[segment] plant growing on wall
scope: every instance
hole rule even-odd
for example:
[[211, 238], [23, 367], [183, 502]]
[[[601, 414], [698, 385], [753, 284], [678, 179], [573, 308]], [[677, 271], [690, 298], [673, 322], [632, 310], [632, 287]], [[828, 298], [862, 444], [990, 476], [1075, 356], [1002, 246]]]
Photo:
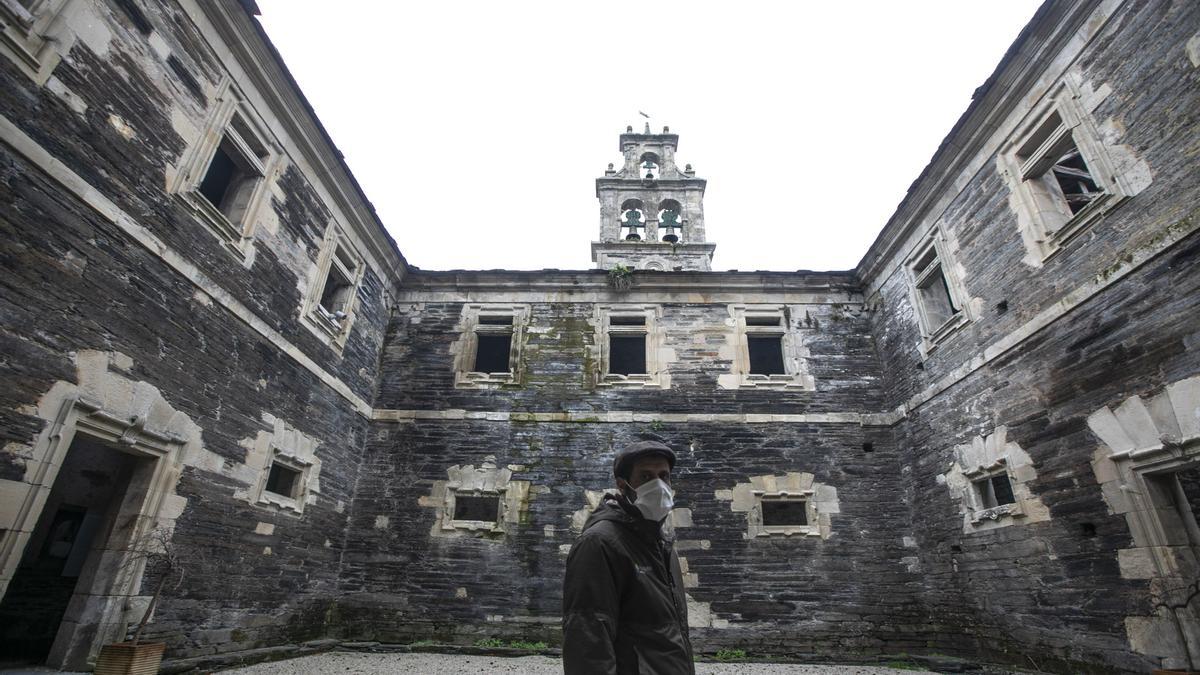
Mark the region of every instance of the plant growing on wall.
[[633, 269], [622, 264], [617, 264], [608, 270], [608, 277], [610, 286], [618, 292], [624, 292], [630, 290], [633, 285]]

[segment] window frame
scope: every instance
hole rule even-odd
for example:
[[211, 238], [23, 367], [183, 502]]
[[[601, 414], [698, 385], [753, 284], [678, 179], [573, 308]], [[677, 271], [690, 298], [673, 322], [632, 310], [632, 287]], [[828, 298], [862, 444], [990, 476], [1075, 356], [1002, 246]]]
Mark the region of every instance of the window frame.
[[[366, 261], [344, 229], [332, 220], [327, 226], [316, 264], [311, 276], [308, 294], [302, 309], [303, 323], [314, 333], [338, 352], [344, 347], [356, 318], [361, 301], [359, 295], [366, 269]], [[321, 303], [329, 277], [335, 271], [348, 280], [349, 285], [343, 307], [330, 312]], [[339, 311], [345, 314], [339, 321], [335, 316]], [[346, 259], [354, 265], [353, 269], [348, 268]]]
[[[234, 85], [228, 80], [220, 87], [207, 127], [199, 137], [199, 141], [186, 153], [170, 190], [181, 197], [196, 217], [218, 240], [224, 249], [241, 261], [247, 261], [258, 219], [282, 160], [282, 150], [265, 123], [254, 111]], [[233, 162], [254, 175], [253, 184], [242, 188], [238, 201], [244, 202], [235, 214], [227, 214], [199, 191], [218, 149], [234, 153]], [[262, 156], [254, 150], [255, 146], [262, 148]]]
[[[727, 307], [735, 330], [732, 338], [734, 349], [730, 378], [719, 377], [722, 388], [748, 389], [784, 389], [815, 390], [815, 381], [808, 371], [807, 362], [808, 352], [799, 329], [792, 320], [796, 313], [790, 306], [781, 304], [734, 304]], [[779, 336], [784, 373], [767, 375], [751, 373], [751, 364], [749, 342], [749, 337], [772, 337]], [[777, 325], [754, 325], [753, 321], [773, 317], [778, 319]]]
[[0, 0], [0, 53], [7, 57], [22, 72], [38, 85], [45, 85], [62, 58], [73, 45], [76, 39], [66, 21], [61, 21], [59, 17], [78, 10], [78, 0], [36, 0], [28, 7], [23, 6], [19, 0]]
[[[659, 324], [662, 312], [661, 306], [653, 304], [598, 304], [595, 309], [594, 321], [596, 326], [595, 347], [598, 356], [595, 360], [594, 380], [597, 387], [669, 389], [669, 378], [665, 377], [666, 363], [663, 353], [662, 336]], [[610, 372], [611, 360], [611, 337], [628, 337], [643, 336], [645, 341], [645, 373], [623, 375]], [[645, 319], [642, 325], [612, 325], [613, 316], [618, 317], [637, 317]]]
[[[257, 486], [255, 503], [261, 506], [269, 506], [302, 515], [310, 489], [309, 480], [313, 462], [273, 445], [267, 461], [261, 472]], [[287, 496], [267, 490], [271, 469], [277, 464], [296, 473], [292, 496]]]
[[[771, 491], [758, 489], [752, 491], [755, 501], [748, 515], [748, 538], [773, 537], [820, 537], [819, 515], [815, 499], [815, 489], [811, 487], [807, 489], [793, 490], [784, 489]], [[772, 502], [804, 502], [806, 525], [765, 525], [763, 514], [763, 504]]]
[[[464, 305], [458, 328], [460, 338], [450, 347], [454, 356], [455, 388], [494, 388], [520, 386], [523, 378], [523, 348], [525, 332], [532, 308], [526, 304], [470, 303]], [[505, 373], [486, 373], [474, 369], [478, 351], [479, 335], [508, 333], [510, 337], [509, 371]], [[498, 325], [481, 323], [480, 317], [512, 317], [511, 325]]]
[[[1082, 104], [1083, 93], [1074, 78], [1067, 77], [1055, 87], [1042, 103], [1031, 111], [999, 153], [999, 170], [1012, 195], [1010, 201], [1018, 216], [1018, 226], [1032, 263], [1040, 265], [1057, 253], [1068, 242], [1140, 190], [1120, 171], [1091, 115]], [[1061, 189], [1046, 179], [1056, 150], [1068, 137], [1090, 171], [1091, 177], [1102, 193], [1077, 212], [1072, 213]], [[1056, 115], [1060, 122], [1047, 133], [1043, 131]], [[1040, 134], [1046, 137], [1039, 143], [1034, 143]]]
[[[920, 350], [922, 357], [926, 357], [943, 342], [969, 322], [972, 318], [969, 311], [968, 295], [948, 253], [944, 238], [939, 228], [935, 227], [926, 234], [906, 261], [905, 271], [908, 282], [910, 301], [915, 311], [921, 336]], [[936, 323], [921, 291], [929, 285], [935, 273], [940, 273], [953, 314], [940, 322]]]
[[[970, 523], [977, 526], [984, 520], [997, 521], [1002, 519], [1023, 517], [1026, 513], [1016, 492], [1017, 482], [1009, 470], [1007, 457], [998, 457], [989, 465], [963, 469], [963, 475], [968, 481], [965, 497]], [[981, 484], [990, 482], [998, 476], [1003, 476], [1008, 480], [1013, 496], [1013, 502], [1007, 504], [987, 505], [985, 492]]]
[[[446, 530], [462, 530], [470, 532], [478, 531], [502, 534], [506, 532], [505, 523], [507, 515], [507, 488], [485, 489], [466, 489], [447, 487], [441, 529]], [[487, 521], [464, 519], [457, 518], [457, 500], [461, 493], [462, 497], [485, 498], [495, 498], [497, 503], [497, 515], [495, 520]]]

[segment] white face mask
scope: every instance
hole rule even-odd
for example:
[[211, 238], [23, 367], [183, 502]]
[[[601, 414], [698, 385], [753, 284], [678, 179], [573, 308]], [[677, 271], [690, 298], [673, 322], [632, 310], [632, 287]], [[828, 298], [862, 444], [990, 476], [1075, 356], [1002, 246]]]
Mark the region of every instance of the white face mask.
[[658, 522], [666, 518], [673, 508], [673, 491], [662, 479], [654, 479], [643, 484], [636, 489], [636, 500], [634, 504], [646, 519]]

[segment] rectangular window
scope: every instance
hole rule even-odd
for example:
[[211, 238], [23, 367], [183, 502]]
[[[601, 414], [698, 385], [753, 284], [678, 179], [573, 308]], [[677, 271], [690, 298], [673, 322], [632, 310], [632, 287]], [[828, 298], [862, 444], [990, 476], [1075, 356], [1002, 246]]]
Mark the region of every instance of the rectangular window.
[[[1044, 122], [1035, 129], [1016, 153], [1021, 168], [1022, 180], [1033, 182], [1032, 187], [1054, 204], [1067, 220], [1105, 193], [1093, 176], [1092, 172], [1077, 146], [1072, 132], [1063, 122], [1059, 113], [1055, 112], [1047, 117]], [[1052, 224], [1060, 226], [1067, 221], [1059, 219]]]
[[750, 365], [750, 373], [757, 375], [779, 375], [786, 374], [782, 350], [782, 336], [747, 336]]
[[348, 337], [355, 316], [357, 294], [364, 274], [365, 263], [357, 254], [348, 236], [334, 223], [329, 223], [317, 262], [313, 286], [306, 304], [305, 316], [307, 325], [315, 330], [319, 336], [330, 342], [334, 348], [340, 350]]
[[520, 383], [521, 355], [523, 333], [530, 311], [528, 305], [502, 305], [468, 304], [463, 307], [459, 338], [451, 347], [451, 353], [455, 354], [455, 386], [459, 388], [487, 388], [505, 384], [514, 385]]
[[499, 518], [500, 500], [497, 496], [470, 496], [456, 495], [453, 516], [452, 520], [463, 521], [498, 522]]
[[477, 345], [475, 361], [473, 371], [484, 373], [507, 373], [511, 371], [510, 361], [512, 338], [511, 333], [479, 333], [477, 337]]
[[923, 339], [920, 348], [923, 356], [928, 354], [942, 341], [966, 323], [967, 316], [959, 299], [966, 294], [959, 283], [949, 275], [949, 270], [953, 269], [946, 259], [940, 231], [934, 227], [906, 263], [910, 282], [910, 299], [913, 305]]
[[762, 513], [762, 524], [766, 527], [795, 527], [808, 525], [807, 502], [803, 500], [768, 500], [764, 499], [761, 503]]
[[646, 342], [645, 335], [610, 335], [610, 352], [609, 373], [621, 375], [646, 374]]
[[265, 491], [291, 499], [295, 499], [296, 489], [300, 482], [301, 472], [276, 462], [270, 468]]

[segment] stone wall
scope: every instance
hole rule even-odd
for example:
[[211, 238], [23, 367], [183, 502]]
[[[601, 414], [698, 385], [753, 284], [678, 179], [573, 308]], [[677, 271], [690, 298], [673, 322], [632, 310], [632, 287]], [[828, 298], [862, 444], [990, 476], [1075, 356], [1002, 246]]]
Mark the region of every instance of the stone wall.
[[[869, 303], [877, 307], [874, 332], [884, 364], [885, 408], [901, 420], [895, 427], [917, 541], [926, 608], [941, 636], [935, 648], [948, 653], [976, 654], [1048, 669], [1142, 671], [1152, 664], [1185, 665], [1183, 650], [1164, 623], [1156, 635], [1142, 634], [1138, 618], [1151, 614], [1148, 578], [1123, 564], [1118, 551], [1131, 547], [1128, 525], [1102, 493], [1092, 463], [1101, 440], [1085, 426], [1089, 414], [1134, 394], [1148, 395], [1199, 372], [1197, 308], [1198, 190], [1194, 160], [1200, 137], [1192, 110], [1197, 109], [1200, 71], [1186, 48], [1200, 24], [1195, 5], [1152, 2], [1088, 5], [1075, 40], [1044, 62], [1045, 70], [1029, 90], [991, 91], [998, 98], [979, 103], [978, 115], [1009, 111], [990, 133], [964, 126], [954, 146], [982, 145], [981, 153], [956, 155], [948, 145], [931, 166], [947, 172], [926, 174], [927, 185], [944, 179], [948, 191], [924, 196], [919, 182], [861, 267]], [[1137, 193], [1092, 223], [1045, 261], [1031, 261], [996, 152], [1061, 77], [1082, 82], [1084, 105], [1105, 141], [1148, 169], [1151, 180]], [[998, 527], [964, 527], [962, 504], [943, 476], [958, 457], [955, 449], [1000, 430], [1031, 459], [1020, 479], [1050, 517], [1000, 518]], [[904, 268], [907, 254], [930, 228], [938, 228], [946, 241], [946, 264], [963, 283], [966, 324], [926, 355]], [[898, 242], [884, 264], [873, 259], [889, 241]]]
[[[291, 136], [248, 70], [217, 37], [212, 22], [224, 18], [249, 30], [251, 19], [237, 2], [200, 9], [148, 3], [42, 3], [62, 12], [56, 28], [61, 59], [44, 82], [23, 72], [9, 58], [0, 58], [0, 124], [0, 192], [4, 269], [0, 320], [3, 390], [0, 394], [0, 470], [6, 581], [10, 577], [67, 447], [54, 449], [57, 438], [85, 437], [84, 423], [118, 427], [107, 443], [137, 455], [160, 443], [172, 449], [156, 461], [160, 469], [134, 509], [132, 533], [165, 527], [186, 555], [183, 585], [169, 588], [150, 626], [150, 638], [167, 640], [170, 659], [323, 638], [337, 580], [343, 533], [365, 436], [388, 309], [385, 292], [403, 270], [400, 256], [376, 257], [378, 245], [391, 246], [376, 222], [371, 240], [343, 203], [328, 199], [335, 186], [317, 181], [305, 152], [335, 156], [330, 146], [304, 147], [314, 139]], [[222, 98], [220, 84], [232, 79], [263, 118], [282, 152], [240, 258], [208, 231], [180, 194], [167, 192], [173, 174]], [[351, 328], [340, 350], [302, 323], [302, 306], [313, 285], [322, 238], [331, 220], [341, 224], [366, 260]], [[74, 643], [50, 657], [77, 670], [95, 648], [88, 631], [119, 639], [122, 622], [137, 621], [152, 579], [125, 589], [119, 580], [138, 565], [103, 559], [96, 579], [113, 600], [102, 623], [85, 625]], [[301, 514], [260, 502], [256, 492], [271, 459], [262, 447], [286, 450], [297, 442], [316, 453]], [[33, 519], [18, 520], [30, 505]], [[269, 59], [256, 67], [279, 68]]]

